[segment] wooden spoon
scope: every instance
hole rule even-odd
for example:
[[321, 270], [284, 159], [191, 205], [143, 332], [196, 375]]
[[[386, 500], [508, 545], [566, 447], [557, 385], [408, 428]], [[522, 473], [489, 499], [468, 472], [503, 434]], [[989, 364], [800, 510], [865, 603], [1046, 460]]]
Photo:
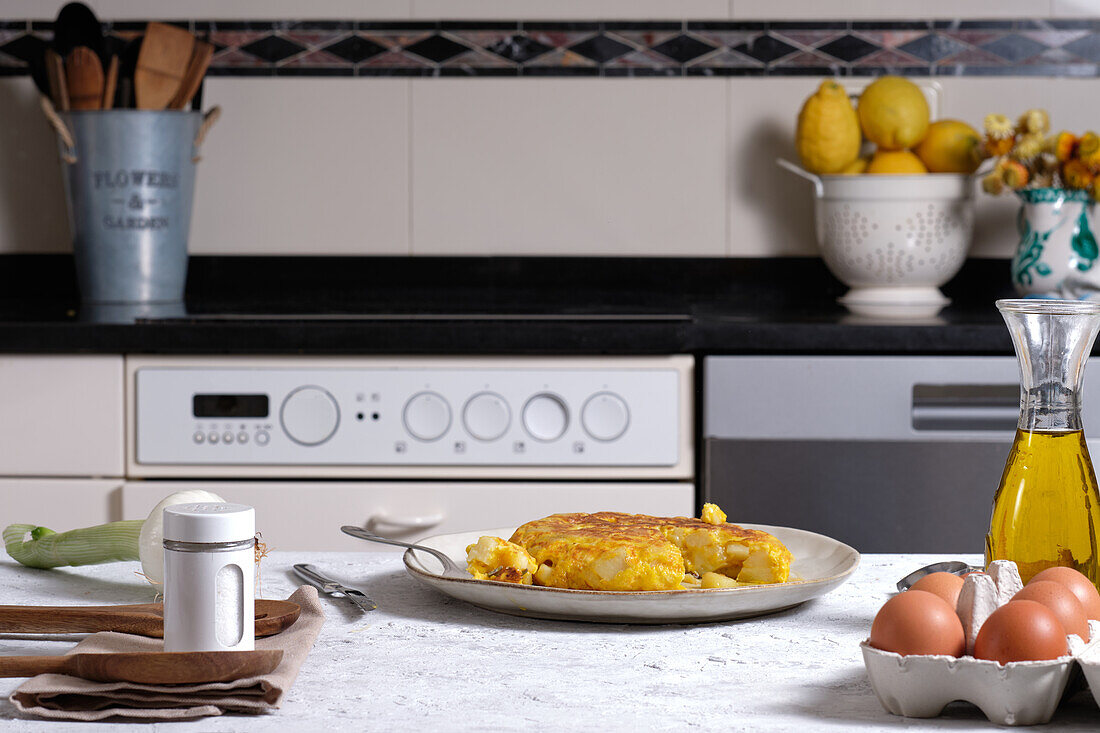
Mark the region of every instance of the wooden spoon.
[[[112, 631], [163, 639], [163, 603], [105, 606], [0, 606], [0, 633], [58, 633]], [[301, 608], [292, 601], [257, 599], [255, 603], [255, 636], [260, 637], [274, 635], [286, 629], [298, 619]]]
[[99, 57], [89, 48], [79, 45], [71, 52], [66, 60], [65, 69], [70, 105], [73, 110], [85, 110], [100, 109], [104, 94], [104, 73]]
[[267, 674], [277, 667], [283, 655], [283, 650], [257, 650], [250, 651], [178, 652], [87, 653], [43, 656], [20, 656], [0, 657], [0, 677], [28, 677], [45, 673], [62, 674], [95, 681], [119, 681], [150, 684], [191, 684], [229, 681]]
[[196, 39], [184, 29], [152, 21], [147, 27], [138, 58], [134, 78], [136, 105], [138, 109], [165, 109], [178, 90], [190, 63]]
[[188, 66], [179, 88], [167, 106], [168, 109], [183, 110], [196, 93], [204, 77], [214, 52], [214, 47], [211, 43], [195, 40], [194, 49]]

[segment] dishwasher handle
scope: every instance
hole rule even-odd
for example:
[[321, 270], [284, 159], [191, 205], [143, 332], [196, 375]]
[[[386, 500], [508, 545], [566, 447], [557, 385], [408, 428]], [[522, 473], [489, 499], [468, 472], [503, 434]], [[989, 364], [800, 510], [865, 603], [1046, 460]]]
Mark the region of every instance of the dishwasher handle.
[[959, 431], [1012, 432], [1016, 430], [1020, 414], [1020, 386], [1015, 384], [914, 384], [912, 392], [911, 417], [912, 429], [919, 431]]

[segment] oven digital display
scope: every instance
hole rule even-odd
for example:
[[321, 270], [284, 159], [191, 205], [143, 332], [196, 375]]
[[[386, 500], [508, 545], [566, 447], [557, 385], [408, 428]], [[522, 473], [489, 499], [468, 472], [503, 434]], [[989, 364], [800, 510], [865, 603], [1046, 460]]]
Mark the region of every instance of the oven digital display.
[[269, 397], [265, 394], [194, 394], [193, 399], [193, 413], [195, 418], [263, 418], [269, 415]]

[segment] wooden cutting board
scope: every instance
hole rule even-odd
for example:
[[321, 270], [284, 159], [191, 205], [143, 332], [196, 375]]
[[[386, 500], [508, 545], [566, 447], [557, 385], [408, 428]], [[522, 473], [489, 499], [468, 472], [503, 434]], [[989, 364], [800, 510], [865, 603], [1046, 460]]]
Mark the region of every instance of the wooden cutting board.
[[195, 39], [189, 32], [181, 28], [151, 21], [147, 26], [134, 74], [134, 87], [137, 109], [163, 110], [168, 106], [179, 89], [188, 69], [194, 49]]

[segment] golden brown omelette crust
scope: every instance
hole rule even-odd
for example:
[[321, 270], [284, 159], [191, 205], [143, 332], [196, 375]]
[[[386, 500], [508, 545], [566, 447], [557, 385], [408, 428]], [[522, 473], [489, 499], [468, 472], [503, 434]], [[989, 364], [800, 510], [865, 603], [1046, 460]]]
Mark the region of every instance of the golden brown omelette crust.
[[604, 590], [663, 590], [679, 588], [685, 573], [718, 572], [736, 579], [751, 552], [757, 553], [745, 578], [750, 582], [781, 582], [786, 580], [791, 554], [772, 535], [726, 523], [714, 524], [687, 517], [658, 517], [611, 512], [555, 514], [527, 523], [517, 529], [509, 541], [523, 546], [541, 566], [534, 581], [538, 584], [566, 588]]

